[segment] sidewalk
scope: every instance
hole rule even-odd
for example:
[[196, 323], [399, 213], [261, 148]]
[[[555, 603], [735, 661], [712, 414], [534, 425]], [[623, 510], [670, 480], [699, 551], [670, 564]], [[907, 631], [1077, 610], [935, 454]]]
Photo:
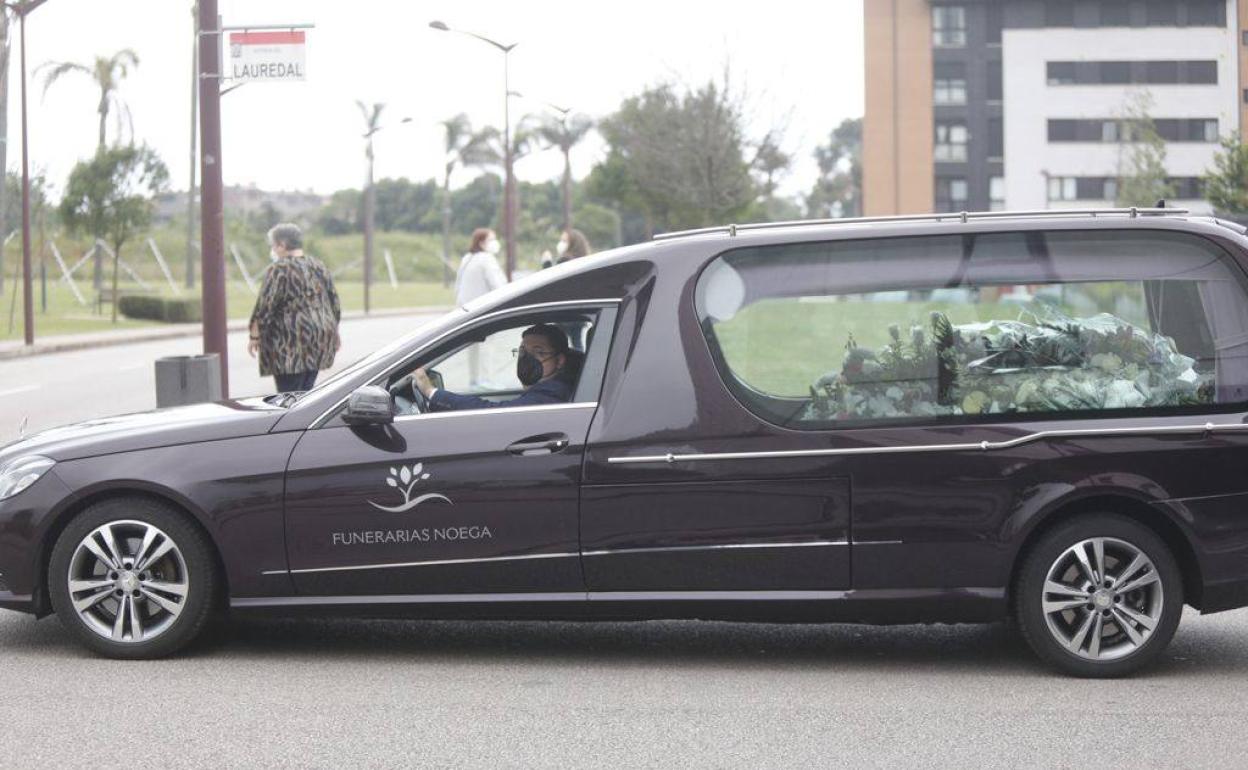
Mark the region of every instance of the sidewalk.
[[[33, 346], [25, 346], [22, 341], [0, 341], [0, 360], [100, 347], [138, 343], [184, 337], [201, 336], [203, 326], [199, 323], [169, 324], [135, 329], [53, 336], [41, 340], [37, 339]], [[446, 306], [427, 306], [425, 307], [396, 308], [376, 310], [367, 315], [360, 311], [350, 311], [343, 313], [342, 322], [362, 319], [424, 314], [445, 313], [453, 308]], [[248, 322], [245, 318], [227, 322], [227, 330], [233, 332], [246, 330]]]

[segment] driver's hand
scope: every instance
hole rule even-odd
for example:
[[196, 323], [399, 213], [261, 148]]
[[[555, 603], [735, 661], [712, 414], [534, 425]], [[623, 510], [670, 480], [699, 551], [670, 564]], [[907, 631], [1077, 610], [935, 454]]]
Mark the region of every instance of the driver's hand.
[[414, 370], [412, 374], [412, 379], [414, 387], [423, 395], [428, 399], [435, 387], [423, 367]]

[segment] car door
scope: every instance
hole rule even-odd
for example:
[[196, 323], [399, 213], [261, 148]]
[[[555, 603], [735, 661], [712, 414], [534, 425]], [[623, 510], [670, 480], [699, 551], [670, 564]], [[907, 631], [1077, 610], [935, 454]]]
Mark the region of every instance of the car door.
[[[391, 425], [349, 426], [336, 419], [306, 433], [290, 456], [286, 492], [286, 527], [290, 570], [298, 592], [313, 595], [373, 595], [562, 594], [584, 590], [578, 547], [578, 501], [585, 437], [595, 410], [602, 358], [610, 341], [610, 321], [595, 329], [573, 402], [397, 416]], [[501, 380], [487, 348], [471, 362], [474, 378]], [[534, 321], [524, 316], [513, 321], [516, 329]], [[443, 349], [466, 349], [459, 341], [450, 340]], [[495, 382], [495, 388], [519, 387], [513, 383]], [[470, 329], [465, 340], [474, 340], [481, 332]]]
[[634, 343], [613, 353], [600, 410], [591, 430], [582, 500], [583, 564], [591, 597], [618, 599], [691, 599], [712, 593], [837, 591], [850, 586], [850, 484], [836, 462], [822, 457], [728, 459], [694, 463], [675, 462], [675, 455], [707, 451], [775, 449], [778, 445], [767, 425], [733, 402], [706, 356], [706, 344], [693, 318], [688, 278], [673, 259], [653, 295], [640, 297], [621, 308], [620, 337], [629, 336]]

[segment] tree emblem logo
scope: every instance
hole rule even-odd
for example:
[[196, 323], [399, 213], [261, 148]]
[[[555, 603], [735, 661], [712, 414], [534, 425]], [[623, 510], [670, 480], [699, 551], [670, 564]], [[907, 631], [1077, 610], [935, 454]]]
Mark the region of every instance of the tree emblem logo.
[[413, 497], [413, 491], [418, 484], [430, 478], [430, 473], [423, 471], [423, 464], [418, 462], [409, 467], [403, 466], [389, 468], [389, 474], [386, 478], [387, 486], [395, 488], [403, 498], [402, 504], [395, 506], [385, 506], [369, 500], [369, 504], [380, 510], [396, 513], [405, 512], [413, 509], [426, 502], [437, 501], [454, 504], [449, 498], [439, 493], [433, 492], [421, 494]]

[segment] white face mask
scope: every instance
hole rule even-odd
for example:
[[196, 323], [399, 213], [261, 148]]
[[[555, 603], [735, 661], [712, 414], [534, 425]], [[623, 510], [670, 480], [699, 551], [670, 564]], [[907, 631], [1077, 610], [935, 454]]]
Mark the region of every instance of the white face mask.
[[557, 243], [556, 250], [557, 254], [561, 256], [565, 254], [568, 248], [568, 244], [566, 240], [561, 240]]
[[496, 238], [491, 238], [484, 244], [485, 251], [491, 254], [497, 254], [500, 250], [500, 243]]
[[280, 258], [274, 249], [271, 248], [269, 256], [270, 256], [271, 261], [276, 262]]

